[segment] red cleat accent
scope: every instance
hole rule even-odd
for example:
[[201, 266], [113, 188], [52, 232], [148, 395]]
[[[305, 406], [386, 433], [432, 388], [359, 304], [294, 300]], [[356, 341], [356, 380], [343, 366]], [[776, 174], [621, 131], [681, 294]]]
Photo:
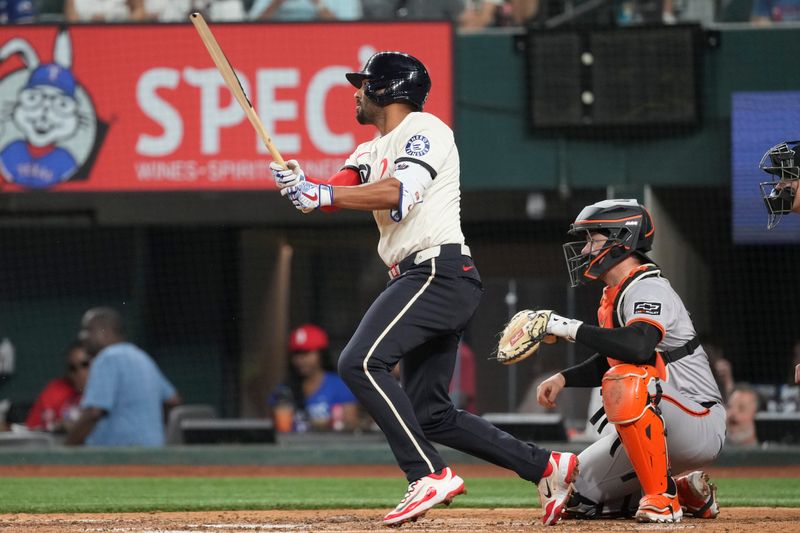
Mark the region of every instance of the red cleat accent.
[[397, 526], [409, 521], [415, 521], [436, 505], [441, 504], [449, 505], [457, 495], [466, 493], [463, 480], [459, 476], [455, 475], [449, 467], [445, 467], [438, 473], [430, 474], [411, 483], [405, 495], [397, 507], [383, 518], [384, 525], [391, 526]]

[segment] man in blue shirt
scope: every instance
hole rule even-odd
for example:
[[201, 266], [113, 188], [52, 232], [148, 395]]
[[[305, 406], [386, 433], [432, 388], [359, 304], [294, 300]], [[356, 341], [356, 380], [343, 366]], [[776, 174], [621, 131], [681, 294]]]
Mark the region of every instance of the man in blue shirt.
[[82, 318], [79, 337], [89, 355], [94, 357], [81, 405], [81, 415], [73, 430], [68, 434], [66, 443], [71, 445], [84, 444], [95, 446], [160, 446], [164, 444], [164, 409], [181, 403], [174, 387], [163, 375], [153, 360], [143, 351], [127, 341], [122, 316], [112, 308], [99, 307], [88, 310]]

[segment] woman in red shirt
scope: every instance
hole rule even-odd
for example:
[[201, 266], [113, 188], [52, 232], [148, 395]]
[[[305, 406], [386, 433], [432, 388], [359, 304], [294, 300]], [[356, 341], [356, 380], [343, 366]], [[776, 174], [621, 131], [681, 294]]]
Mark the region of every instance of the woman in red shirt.
[[65, 431], [71, 420], [71, 413], [77, 412], [84, 387], [88, 378], [90, 358], [80, 343], [76, 341], [69, 346], [66, 352], [67, 366], [67, 375], [50, 381], [40, 394], [30, 411], [26, 423], [28, 429], [50, 431]]

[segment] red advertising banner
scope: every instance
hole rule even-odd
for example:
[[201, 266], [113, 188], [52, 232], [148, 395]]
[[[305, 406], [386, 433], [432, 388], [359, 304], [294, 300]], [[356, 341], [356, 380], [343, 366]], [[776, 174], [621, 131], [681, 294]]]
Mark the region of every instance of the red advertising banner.
[[[269, 155], [218, 73], [191, 23], [183, 25], [97, 25], [60, 28], [48, 26], [8, 26], [0, 28], [0, 171], [3, 192], [36, 190], [67, 191], [229, 190], [275, 188], [268, 167]], [[298, 159], [309, 176], [326, 177], [336, 172], [357, 145], [377, 135], [374, 127], [358, 125], [355, 118], [354, 88], [345, 80], [345, 72], [358, 71], [372, 52], [397, 49], [418, 57], [427, 67], [434, 83], [425, 109], [452, 125], [452, 29], [449, 23], [212, 24], [212, 30], [238, 74], [248, 96], [284, 159]]]

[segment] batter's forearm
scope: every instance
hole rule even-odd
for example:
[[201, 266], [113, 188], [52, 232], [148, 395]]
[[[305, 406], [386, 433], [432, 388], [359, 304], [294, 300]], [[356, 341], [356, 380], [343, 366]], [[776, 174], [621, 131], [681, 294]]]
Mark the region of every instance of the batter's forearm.
[[333, 186], [333, 206], [341, 208], [368, 211], [398, 208], [400, 196], [400, 182], [392, 177], [372, 183], [355, 186]]

